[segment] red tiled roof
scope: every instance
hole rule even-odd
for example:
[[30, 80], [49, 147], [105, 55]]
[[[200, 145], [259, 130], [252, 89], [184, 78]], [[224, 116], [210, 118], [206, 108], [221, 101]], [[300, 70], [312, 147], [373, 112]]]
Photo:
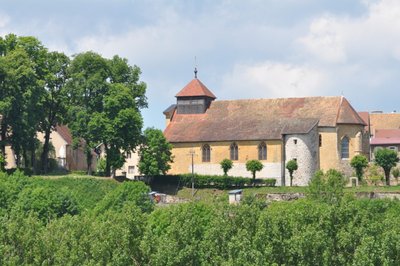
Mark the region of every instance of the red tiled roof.
[[195, 78], [184, 87], [176, 96], [177, 97], [182, 97], [201, 96], [206, 96], [211, 98], [216, 99], [216, 96], [202, 83], [199, 79]]
[[389, 145], [400, 144], [400, 137], [396, 137], [398, 138], [372, 138], [370, 142], [371, 145]]
[[375, 133], [375, 137], [378, 138], [400, 138], [400, 129], [376, 129]]
[[362, 120], [346, 100], [339, 97], [309, 97], [303, 98], [260, 99], [248, 100], [218, 101], [213, 101], [205, 114], [175, 114], [173, 118], [165, 130], [164, 133], [169, 142], [221, 141], [244, 140], [280, 139], [285, 132], [290, 132], [303, 131], [297, 133], [305, 133], [313, 127], [319, 121], [318, 126], [327, 127], [334, 127], [339, 123], [354, 124], [365, 125]]

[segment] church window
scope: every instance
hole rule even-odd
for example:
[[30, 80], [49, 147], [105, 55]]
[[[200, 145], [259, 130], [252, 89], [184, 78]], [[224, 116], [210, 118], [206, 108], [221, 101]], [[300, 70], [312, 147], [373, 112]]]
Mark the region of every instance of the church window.
[[344, 136], [341, 142], [341, 158], [344, 159], [348, 159], [349, 157], [349, 139], [346, 135], [345, 138]]
[[203, 145], [202, 152], [202, 161], [205, 162], [210, 162], [210, 153], [211, 149], [209, 145], [208, 144], [204, 144], [206, 145]]
[[230, 159], [233, 160], [238, 160], [238, 147], [236, 143], [232, 143], [230, 146]]
[[261, 160], [266, 160], [267, 158], [267, 148], [265, 142], [261, 142], [258, 147], [258, 159]]
[[319, 135], [319, 147], [323, 146], [322, 145], [322, 137], [320, 133]]

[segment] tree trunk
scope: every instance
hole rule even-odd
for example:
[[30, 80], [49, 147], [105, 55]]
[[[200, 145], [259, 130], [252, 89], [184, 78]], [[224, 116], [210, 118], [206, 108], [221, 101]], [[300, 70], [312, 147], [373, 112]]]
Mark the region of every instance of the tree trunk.
[[1, 123], [1, 133], [0, 150], [1, 154], [3, 158], [4, 159], [0, 161], [0, 170], [3, 171], [5, 170], [6, 154], [6, 129], [7, 125], [3, 123]]
[[255, 179], [256, 177], [255, 172], [253, 172], [253, 187], [255, 187]]
[[88, 175], [92, 175], [92, 153], [91, 149], [87, 147], [86, 150], [87, 167], [87, 171]]
[[390, 186], [390, 170], [392, 169], [384, 169], [385, 177], [386, 181], [386, 185], [389, 186]]
[[32, 172], [35, 173], [36, 173], [36, 158], [35, 154], [36, 146], [34, 141], [32, 141], [31, 146], [31, 164]]
[[292, 174], [290, 174], [290, 185], [292, 188], [292, 182], [293, 178]]
[[41, 173], [43, 174], [47, 174], [48, 170], [48, 161], [49, 147], [50, 141], [51, 127], [48, 127], [45, 131], [44, 141], [42, 154], [41, 155]]
[[109, 153], [109, 149], [107, 144], [104, 144], [105, 154], [106, 158], [104, 159], [106, 159], [105, 176], [110, 177], [111, 175], [111, 167], [110, 163], [109, 156], [107, 156]]

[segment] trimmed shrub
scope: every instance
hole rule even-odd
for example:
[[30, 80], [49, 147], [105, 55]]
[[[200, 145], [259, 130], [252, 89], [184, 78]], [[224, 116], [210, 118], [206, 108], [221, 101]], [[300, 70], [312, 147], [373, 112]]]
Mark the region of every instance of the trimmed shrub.
[[[240, 188], [253, 185], [253, 179], [249, 178], [241, 177], [221, 176], [215, 175], [199, 175], [195, 174], [193, 178], [194, 178], [194, 185], [198, 188], [215, 188], [219, 189]], [[192, 183], [192, 174], [185, 174], [183, 175], [173, 175], [157, 176], [153, 176], [151, 183], [164, 184], [175, 184], [180, 186], [191, 187]], [[255, 179], [255, 186], [267, 186], [271, 187], [276, 185], [276, 179], [270, 178], [265, 179]]]

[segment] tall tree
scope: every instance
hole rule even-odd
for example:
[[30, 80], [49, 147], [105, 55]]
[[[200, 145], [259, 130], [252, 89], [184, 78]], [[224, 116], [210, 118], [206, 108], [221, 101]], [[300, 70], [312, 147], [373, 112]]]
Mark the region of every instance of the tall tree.
[[65, 85], [68, 78], [67, 71], [70, 61], [70, 60], [65, 54], [57, 52], [52, 52], [47, 54], [46, 63], [46, 67], [47, 71], [45, 77], [45, 85], [46, 93], [43, 102], [43, 109], [44, 115], [39, 128], [44, 132], [44, 142], [41, 157], [41, 172], [45, 174], [48, 170], [48, 162], [50, 143], [50, 135], [57, 125], [62, 123], [65, 119], [66, 113], [67, 112], [68, 98]]
[[69, 124], [76, 143], [79, 143], [78, 139], [82, 138], [85, 142], [88, 166], [88, 172], [91, 173], [91, 155], [94, 147], [99, 144], [103, 144], [106, 155], [106, 175], [110, 175], [112, 169], [119, 169], [125, 161], [125, 152], [134, 150], [140, 142], [141, 129], [143, 124], [140, 109], [147, 106], [147, 101], [145, 96], [146, 84], [139, 81], [140, 68], [129, 66], [127, 60], [116, 56], [108, 60], [93, 52], [86, 52], [76, 56], [71, 63], [70, 72], [71, 78], [68, 84], [68, 90], [71, 96], [72, 106], [69, 110]]
[[[0, 111], [2, 118], [0, 132], [1, 137], [0, 150], [1, 154], [5, 157], [5, 146], [10, 143], [16, 156], [17, 167], [21, 166], [22, 157], [26, 167], [33, 166], [34, 162], [34, 153], [37, 142], [36, 134], [42, 115], [41, 101], [44, 93], [43, 80], [45, 70], [44, 59], [47, 52], [46, 48], [34, 37], [18, 37], [12, 34], [8, 34], [4, 39], [0, 38]], [[3, 163], [0, 167], [4, 168]]]
[[170, 163], [173, 162], [172, 153], [172, 145], [168, 143], [161, 130], [152, 128], [149, 128], [144, 131], [144, 141], [143, 145], [139, 149], [140, 160], [138, 165], [140, 173], [144, 175], [155, 175], [166, 174], [170, 168]]
[[385, 149], [378, 149], [375, 153], [375, 160], [376, 164], [382, 167], [384, 171], [386, 181], [386, 185], [390, 186], [390, 172], [393, 166], [394, 168], [399, 160], [399, 159], [396, 152], [392, 150], [384, 148]]

